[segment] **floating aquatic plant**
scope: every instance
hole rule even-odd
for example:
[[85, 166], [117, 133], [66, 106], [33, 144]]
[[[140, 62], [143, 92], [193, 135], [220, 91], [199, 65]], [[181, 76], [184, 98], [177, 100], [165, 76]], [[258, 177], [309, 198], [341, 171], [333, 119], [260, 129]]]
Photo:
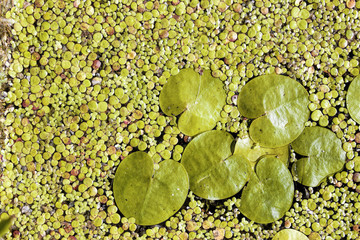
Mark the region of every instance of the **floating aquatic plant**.
[[[294, 193], [294, 189], [292, 177], [290, 172], [287, 168], [287, 164], [278, 159], [275, 155], [270, 155], [262, 157], [262, 153], [267, 153], [266, 149], [257, 153], [258, 157], [255, 171], [251, 171], [250, 162], [245, 156], [249, 156], [249, 152], [248, 148], [238, 146], [236, 153], [233, 153], [232, 145], [234, 141], [233, 137], [228, 133], [217, 130], [201, 133], [191, 141], [185, 149], [181, 163], [184, 165], [189, 174], [190, 184], [190, 189], [197, 195], [204, 198], [213, 200], [227, 198], [232, 196], [239, 192], [248, 180], [250, 181], [243, 191], [241, 199], [240, 211], [246, 216], [255, 222], [264, 223], [272, 222], [282, 217], [291, 205]], [[285, 149], [278, 151], [284, 154]]]
[[190, 186], [190, 190], [200, 197], [207, 199], [216, 200], [231, 197], [241, 190], [244, 185], [248, 180], [250, 175], [250, 165], [247, 159], [243, 156], [239, 154], [233, 154], [232, 146], [234, 139], [231, 134], [223, 131], [213, 130], [201, 134], [195, 137], [185, 148], [181, 162], [184, 166], [189, 174]]
[[171, 76], [163, 88], [160, 95], [160, 106], [162, 110], [166, 115], [173, 116], [181, 115], [178, 121], [179, 128], [185, 135], [193, 136], [205, 131], [213, 129], [220, 118], [220, 113], [225, 103], [226, 94], [223, 88], [223, 83], [212, 76], [210, 71], [206, 70], [200, 75], [192, 69], [183, 69], [178, 74]]
[[360, 123], [360, 97], [359, 93], [360, 85], [360, 76], [357, 76], [357, 77], [353, 79], [350, 85], [346, 96], [346, 100], [347, 108], [351, 117], [358, 123]]
[[289, 154], [289, 147], [288, 145], [277, 148], [268, 148], [262, 147], [251, 140], [250, 136], [245, 136], [245, 137], [237, 139], [234, 151], [234, 154], [241, 154], [245, 156], [247, 158], [251, 165], [253, 169], [260, 158], [262, 156], [268, 155], [269, 156], [273, 156], [277, 158], [281, 161], [287, 166], [288, 166]]
[[296, 153], [305, 156], [294, 163], [292, 169], [293, 175], [297, 178], [300, 183], [304, 185], [314, 187], [319, 185], [319, 184], [324, 178], [341, 170], [345, 162], [346, 154], [342, 147], [342, 142], [334, 135], [336, 134], [325, 128], [319, 127], [307, 127], [299, 137], [291, 144]]
[[249, 133], [252, 140], [262, 146], [272, 148], [284, 146], [290, 143], [298, 137], [305, 127], [305, 122], [309, 119], [308, 98], [308, 93], [302, 85], [296, 81], [288, 77], [279, 75], [263, 75], [252, 80], [245, 85], [239, 94], [238, 101], [238, 107], [241, 114], [248, 118], [255, 119], [250, 126]]
[[[1, 38], [2, 46], [11, 46], [11, 55], [8, 50], [0, 51], [5, 60], [2, 66], [10, 72], [0, 75], [0, 81], [9, 81], [0, 97], [6, 120], [2, 135], [6, 138], [1, 148], [2, 176], [1, 215], [18, 215], [15, 224], [4, 238], [15, 239], [50, 237], [57, 239], [145, 239], [210, 239], [214, 237], [232, 239], [259, 238], [268, 239], [286, 224], [286, 219], [294, 220], [292, 227], [299, 229], [312, 239], [325, 238], [358, 238], [359, 230], [358, 194], [359, 186], [358, 126], [350, 120], [345, 107], [345, 95], [351, 76], [359, 76], [358, 20], [360, 1], [351, 0], [343, 1], [213, 1], [206, 0], [182, 1], [94, 1], [68, 0], [46, 1], [42, 0], [16, 1], [17, 7], [6, 13], [8, 8], [2, 6], [13, 1], [5, 0], [0, 3], [0, 22], [15, 22], [13, 26], [6, 26], [7, 36]], [[299, 206], [294, 205], [284, 218], [266, 227], [237, 215], [240, 197], [226, 200], [229, 205], [216, 204], [216, 211], [211, 211], [202, 206], [208, 201], [192, 201], [168, 223], [146, 228], [146, 232], [135, 224], [135, 219], [121, 216], [114, 202], [110, 184], [115, 168], [123, 158], [136, 149], [180, 161], [183, 147], [178, 143], [179, 133], [175, 122], [164, 116], [159, 109], [159, 92], [170, 77], [185, 67], [196, 69], [211, 68], [212, 74], [223, 81], [228, 105], [224, 107], [216, 129], [229, 130], [235, 134], [246, 125], [231, 102], [248, 79], [268, 73], [285, 74], [300, 80], [309, 92], [311, 123], [332, 128], [338, 138], [347, 139], [346, 149], [349, 160], [344, 171], [335, 175], [336, 187], [330, 182], [321, 184], [309, 199], [299, 196]], [[185, 228], [184, 221], [193, 227]]]
[[284, 229], [275, 234], [275, 235], [273, 238], [273, 240], [308, 240], [308, 236], [307, 238], [306, 235], [296, 230], [292, 229]]
[[252, 173], [248, 184], [244, 189], [241, 198], [240, 212], [253, 221], [260, 223], [269, 223], [277, 220], [284, 216], [284, 215], [290, 208], [293, 200], [294, 192], [294, 186], [291, 174], [287, 167], [278, 159], [274, 157], [265, 157], [260, 159], [255, 168], [255, 172]]
[[0, 221], [0, 237], [4, 236], [9, 230], [10, 227], [13, 223], [15, 218], [14, 216], [10, 216], [5, 218]]
[[115, 200], [121, 212], [127, 217], [135, 217], [137, 225], [153, 225], [164, 221], [178, 211], [183, 204], [187, 196], [189, 185], [188, 175], [184, 167], [178, 162], [171, 160], [167, 160], [163, 161], [156, 166], [151, 158], [145, 152], [136, 152], [131, 154], [123, 160], [116, 171], [113, 187]]
[[[154, 167], [154, 163], [146, 153], [141, 152], [133, 153], [124, 160], [118, 168], [114, 182], [115, 199], [121, 211], [126, 216], [136, 217], [138, 224], [148, 225], [164, 221], [178, 210], [184, 201], [188, 188], [200, 197], [211, 200], [225, 199], [235, 195], [248, 183], [242, 193], [240, 211], [248, 218], [259, 223], [269, 223], [280, 219], [291, 206], [294, 194], [294, 186], [292, 176], [288, 168], [289, 150], [288, 144], [293, 141], [292, 146], [297, 153], [308, 156], [297, 161], [293, 166], [293, 173], [300, 183], [309, 186], [316, 186], [327, 176], [340, 170], [344, 163], [345, 153], [342, 149], [340, 140], [330, 131], [320, 127], [304, 128], [309, 112], [307, 108], [307, 91], [294, 80], [283, 76], [268, 75], [256, 78], [244, 86], [238, 101], [239, 109], [246, 117], [257, 118], [250, 126], [250, 135], [235, 141], [231, 134], [218, 130], [206, 131], [210, 126], [203, 128], [197, 123], [203, 114], [197, 114], [210, 108], [208, 96], [203, 98], [202, 79], [192, 69], [184, 69], [164, 87], [160, 100], [164, 112], [169, 115], [177, 115], [186, 110], [188, 115], [181, 115], [179, 122], [179, 128], [188, 135], [197, 135], [185, 148], [180, 165], [172, 160], [165, 160], [159, 164], [159, 170]], [[187, 87], [191, 93], [197, 86], [197, 94], [190, 96], [190, 106], [178, 91]], [[179, 172], [179, 179], [175, 178], [159, 184], [168, 175], [172, 168]], [[173, 208], [166, 204], [175, 200], [168, 200], [177, 193], [182, 197], [172, 203]], [[213, 79], [208, 71], [203, 74], [205, 81]], [[185, 83], [192, 76], [196, 80]], [[330, 156], [331, 150], [335, 150], [334, 157]], [[144, 165], [144, 169], [137, 170], [139, 165]], [[160, 203], [155, 206], [150, 204], [155, 201]], [[172, 89], [178, 89], [172, 95]], [[189, 177], [189, 184], [185, 182]]]

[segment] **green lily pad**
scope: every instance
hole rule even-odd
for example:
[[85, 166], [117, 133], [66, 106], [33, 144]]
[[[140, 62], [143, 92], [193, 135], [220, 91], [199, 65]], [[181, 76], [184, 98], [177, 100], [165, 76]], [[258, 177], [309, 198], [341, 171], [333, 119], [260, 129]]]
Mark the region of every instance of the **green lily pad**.
[[358, 123], [360, 124], [360, 80], [360, 76], [357, 76], [357, 77], [353, 79], [350, 85], [346, 96], [346, 100], [347, 108], [351, 117]]
[[300, 135], [305, 126], [305, 122], [308, 120], [310, 112], [308, 108], [308, 94], [305, 88], [295, 80], [285, 76], [277, 75], [266, 75], [255, 78], [245, 85], [238, 97], [238, 107], [241, 114], [248, 118], [255, 119], [251, 124], [249, 131], [251, 139], [255, 142], [264, 147], [273, 148], [284, 146], [290, 143]]
[[0, 237], [4, 236], [9, 230], [14, 221], [15, 217], [13, 216], [9, 216], [11, 217], [7, 217], [1, 220], [0, 221]]
[[190, 188], [195, 194], [203, 198], [213, 200], [228, 198], [234, 195], [241, 190], [245, 183], [248, 181], [251, 169], [248, 160], [240, 154], [233, 155], [231, 147], [234, 139], [230, 133], [218, 130], [213, 130], [201, 134], [194, 138], [185, 148], [181, 162], [184, 166], [189, 174]]
[[205, 131], [213, 129], [220, 118], [220, 113], [225, 103], [226, 94], [223, 88], [223, 83], [212, 76], [209, 70], [204, 71], [201, 77], [198, 73], [191, 69], [182, 69], [177, 75], [171, 76], [161, 91], [159, 100], [161, 109], [166, 115], [173, 116], [181, 115], [178, 122], [179, 129], [186, 135], [193, 136]]
[[304, 234], [296, 230], [292, 229], [284, 229], [275, 234], [272, 240], [308, 240], [308, 237]]
[[160, 223], [166, 220], [179, 210], [185, 201], [189, 187], [189, 182], [188, 175], [184, 167], [178, 162], [171, 160], [167, 160], [160, 162], [158, 170], [156, 170], [154, 163], [146, 153], [142, 152], [135, 152], [126, 157], [120, 164], [116, 172], [113, 184], [114, 197], [120, 211], [127, 217], [134, 217], [138, 225], [152, 225]]
[[265, 157], [260, 159], [255, 168], [255, 172], [252, 173], [248, 184], [244, 189], [241, 197], [240, 212], [251, 220], [255, 222], [264, 224], [273, 222], [281, 218], [290, 208], [292, 204], [294, 193], [294, 186], [291, 174], [287, 167], [278, 159], [274, 157]]
[[299, 137], [291, 144], [295, 152], [306, 157], [301, 158], [293, 165], [292, 170], [293, 173], [300, 183], [304, 185], [313, 187], [318, 186], [321, 181], [328, 176], [333, 174], [341, 170], [345, 162], [346, 154], [342, 147], [342, 143], [333, 132], [325, 128], [319, 127], [307, 127]]
[[289, 154], [289, 146], [287, 145], [282, 147], [276, 148], [265, 148], [260, 146], [254, 142], [252, 141], [250, 137], [247, 136], [243, 138], [239, 138], [236, 142], [234, 153], [235, 154], [240, 154], [244, 156], [249, 160], [252, 167], [254, 170], [257, 160], [258, 160], [263, 156], [268, 155], [273, 156], [277, 158], [287, 166], [288, 166]]

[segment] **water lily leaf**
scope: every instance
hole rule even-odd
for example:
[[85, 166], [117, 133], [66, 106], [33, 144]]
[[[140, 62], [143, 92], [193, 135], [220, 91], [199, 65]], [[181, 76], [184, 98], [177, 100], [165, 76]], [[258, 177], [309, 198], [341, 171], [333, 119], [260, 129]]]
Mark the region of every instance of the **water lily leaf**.
[[201, 134], [194, 138], [185, 148], [181, 162], [184, 166], [189, 174], [190, 188], [195, 194], [203, 198], [214, 200], [227, 198], [232, 196], [239, 192], [248, 180], [251, 171], [249, 163], [247, 159], [239, 154], [233, 155], [231, 147], [234, 139], [230, 133], [218, 130], [213, 130]]
[[284, 146], [290, 143], [300, 135], [305, 126], [305, 122], [308, 120], [310, 112], [308, 108], [308, 94], [305, 88], [295, 80], [285, 76], [277, 75], [263, 75], [252, 80], [244, 86], [238, 97], [238, 107], [241, 114], [248, 118], [255, 119], [251, 124], [249, 131], [252, 140], [262, 146], [272, 148]]
[[329, 175], [333, 174], [341, 170], [345, 162], [346, 154], [342, 147], [342, 143], [333, 132], [325, 128], [319, 127], [307, 127], [299, 137], [291, 144], [295, 152], [306, 157], [299, 159], [293, 166], [292, 171], [295, 177], [297, 177], [299, 182], [304, 185], [314, 187], [318, 186], [321, 181]]
[[12, 225], [15, 218], [14, 216], [9, 216], [11, 217], [7, 217], [1, 220], [0, 221], [0, 237], [4, 236], [9, 230], [11, 226]]
[[346, 100], [347, 108], [351, 117], [358, 123], [360, 124], [360, 91], [359, 93], [360, 87], [360, 76], [356, 76], [358, 77], [354, 78], [350, 85], [346, 96]]
[[251, 220], [255, 222], [264, 224], [273, 222], [281, 218], [291, 207], [294, 194], [294, 186], [291, 174], [287, 167], [278, 159], [274, 157], [265, 157], [260, 159], [255, 168], [255, 172], [252, 173], [248, 184], [244, 189], [241, 198], [240, 212]]
[[178, 162], [171, 160], [167, 160], [160, 162], [159, 167], [156, 171], [154, 163], [146, 153], [142, 152], [135, 152], [126, 157], [120, 164], [116, 172], [113, 187], [115, 200], [121, 212], [127, 217], [135, 217], [137, 225], [152, 225], [160, 223], [164, 221], [178, 211], [183, 204], [187, 196], [189, 185], [188, 175], [184, 167]]
[[211, 72], [208, 70], [204, 71], [201, 77], [198, 73], [191, 69], [183, 69], [176, 76], [171, 76], [161, 91], [159, 100], [162, 111], [167, 115], [172, 116], [176, 116], [182, 113], [178, 122], [179, 129], [186, 135], [193, 136], [205, 131], [213, 129], [218, 121], [220, 117], [221, 110], [225, 104], [226, 95], [221, 81], [211, 76]]
[[308, 240], [308, 237], [304, 234], [296, 230], [292, 229], [284, 229], [275, 234], [275, 235], [272, 240]]
[[282, 147], [276, 148], [268, 148], [262, 147], [257, 144], [251, 140], [252, 139], [248, 136], [243, 137], [245, 138], [239, 138], [236, 142], [234, 153], [235, 154], [240, 154], [244, 156], [249, 160], [253, 170], [256, 164], [256, 163], [262, 156], [269, 155], [273, 156], [277, 158], [287, 166], [288, 166], [289, 152], [289, 146], [287, 145]]

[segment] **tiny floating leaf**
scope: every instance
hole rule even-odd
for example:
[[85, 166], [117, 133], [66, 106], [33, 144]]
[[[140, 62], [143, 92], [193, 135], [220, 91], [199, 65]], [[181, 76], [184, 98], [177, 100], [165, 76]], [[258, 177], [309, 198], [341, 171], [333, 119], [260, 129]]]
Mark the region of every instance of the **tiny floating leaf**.
[[218, 130], [213, 130], [201, 134], [195, 137], [187, 146], [184, 151], [181, 163], [183, 164], [189, 174], [190, 188], [195, 194], [203, 198], [213, 200], [228, 198], [240, 191], [249, 178], [250, 170], [250, 166], [248, 160], [241, 155], [237, 154], [233, 155], [231, 148], [234, 139], [230, 133]]
[[135, 152], [126, 157], [120, 164], [116, 172], [113, 187], [115, 200], [121, 212], [127, 217], [134, 217], [138, 225], [154, 225], [162, 222], [166, 220], [179, 210], [185, 201], [189, 187], [189, 182], [188, 175], [184, 167], [178, 162], [171, 160], [165, 160], [159, 163], [159, 169], [155, 168], [153, 160], [145, 152]]
[[346, 154], [342, 147], [342, 143], [333, 132], [325, 128], [319, 127], [307, 127], [299, 137], [291, 144], [295, 152], [306, 157], [301, 158], [293, 165], [292, 170], [295, 177], [297, 177], [299, 182], [304, 185], [312, 187], [316, 187], [324, 178], [341, 170], [345, 162]]
[[160, 94], [160, 106], [162, 110], [166, 115], [173, 116], [181, 115], [178, 122], [179, 129], [186, 135], [193, 136], [205, 131], [213, 129], [220, 118], [220, 113], [225, 103], [226, 95], [221, 81], [213, 77], [212, 76], [210, 70], [205, 70], [201, 76], [192, 69], [183, 69], [176, 75], [170, 77], [168, 81], [164, 86]]
[[256, 164], [255, 171], [251, 175], [249, 182], [242, 192], [240, 209], [240, 212], [254, 222], [266, 224], [273, 222], [281, 218], [291, 207], [294, 194], [294, 186], [291, 174], [287, 167], [278, 159], [274, 157], [264, 157]]
[[254, 79], [247, 83], [239, 94], [238, 101], [238, 107], [241, 114], [248, 118], [255, 119], [251, 124], [249, 131], [251, 139], [255, 142], [264, 147], [273, 148], [284, 146], [289, 144], [301, 134], [309, 117], [310, 112], [308, 108], [308, 94], [305, 88], [298, 82], [288, 77], [274, 74], [261, 76]]
[[360, 124], [360, 92], [359, 94], [360, 86], [360, 76], [356, 76], [358, 77], [354, 78], [350, 85], [346, 96], [346, 100], [347, 108], [351, 117], [358, 123]]

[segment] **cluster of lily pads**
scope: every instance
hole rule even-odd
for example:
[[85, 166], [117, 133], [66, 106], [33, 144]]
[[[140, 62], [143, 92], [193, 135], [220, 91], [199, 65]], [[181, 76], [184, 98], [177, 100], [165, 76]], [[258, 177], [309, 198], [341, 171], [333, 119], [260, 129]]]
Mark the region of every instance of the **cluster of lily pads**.
[[[236, 139], [228, 132], [213, 129], [218, 121], [225, 102], [225, 93], [222, 87], [222, 82], [211, 75], [210, 71], [203, 71], [201, 75], [191, 69], [183, 69], [177, 75], [171, 76], [160, 94], [160, 106], [163, 112], [170, 116], [181, 115], [178, 121], [178, 127], [184, 134], [196, 137], [186, 146], [180, 163], [169, 159], [156, 164], [145, 152], [132, 153], [121, 162], [116, 172], [113, 188], [116, 202], [121, 212], [127, 217], [134, 217], [139, 225], [154, 225], [166, 220], [179, 210], [185, 201], [189, 189], [199, 197], [211, 200], [225, 199], [237, 194], [242, 190], [241, 197], [240, 212], [254, 222], [263, 223], [271, 223], [281, 218], [290, 209], [294, 196], [294, 187], [293, 178], [305, 186], [316, 187], [328, 176], [340, 171], [345, 163], [346, 155], [341, 142], [332, 131], [322, 127], [304, 127], [309, 117], [308, 102], [308, 94], [305, 88], [295, 80], [282, 75], [263, 75], [252, 80], [244, 86], [238, 96], [237, 105], [241, 114], [246, 118], [253, 119], [247, 136]], [[349, 90], [348, 104], [356, 105], [356, 98], [351, 95], [358, 87], [360, 81], [356, 78]], [[289, 170], [289, 145], [300, 157]], [[360, 116], [360, 111], [354, 107], [350, 112], [355, 119]]]

